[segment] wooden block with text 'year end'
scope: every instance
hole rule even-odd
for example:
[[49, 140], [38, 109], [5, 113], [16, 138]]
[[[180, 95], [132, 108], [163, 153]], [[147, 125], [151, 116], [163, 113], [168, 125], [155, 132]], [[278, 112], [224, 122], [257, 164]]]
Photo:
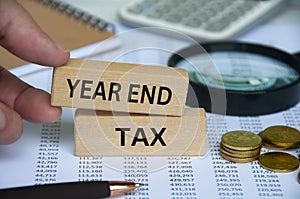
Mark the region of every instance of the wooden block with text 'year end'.
[[186, 156], [201, 156], [205, 155], [206, 141], [206, 118], [204, 109], [200, 108], [187, 108], [182, 117], [155, 115], [150, 115], [122, 113], [118, 113], [103, 111], [98, 111], [78, 109], [75, 115], [75, 126], [74, 130], [75, 142], [75, 155], [78, 156], [177, 156], [181, 155]]
[[181, 116], [183, 113], [187, 92], [189, 82], [187, 72], [182, 69], [176, 69], [168, 67], [158, 66], [153, 66], [112, 62], [108, 62], [87, 60], [72, 59], [65, 65], [54, 69], [53, 75], [51, 104], [55, 106], [62, 106], [86, 109], [127, 112], [151, 114]]

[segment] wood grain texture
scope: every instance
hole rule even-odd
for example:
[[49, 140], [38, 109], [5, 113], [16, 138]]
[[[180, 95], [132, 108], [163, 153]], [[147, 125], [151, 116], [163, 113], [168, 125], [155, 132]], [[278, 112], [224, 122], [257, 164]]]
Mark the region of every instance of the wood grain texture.
[[165, 115], [181, 116], [184, 109], [189, 81], [187, 72], [182, 69], [176, 69], [168, 67], [109, 62], [86, 60], [72, 59], [64, 66], [55, 68], [53, 73], [52, 92], [52, 97], [51, 101], [52, 105], [56, 106], [77, 107], [75, 108], [126, 112]]
[[82, 110], [77, 110], [75, 116], [75, 126], [74, 130], [75, 140], [75, 155], [78, 156], [176, 156], [180, 155], [187, 156], [201, 156], [205, 155], [206, 141], [206, 120], [205, 111], [201, 108], [187, 108], [182, 117], [154, 115], [147, 115], [123, 113], [117, 113], [104, 111]]

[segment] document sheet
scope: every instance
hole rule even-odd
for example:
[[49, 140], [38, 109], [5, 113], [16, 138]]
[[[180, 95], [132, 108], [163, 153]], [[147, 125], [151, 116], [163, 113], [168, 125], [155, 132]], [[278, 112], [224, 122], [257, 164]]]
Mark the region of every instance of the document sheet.
[[[264, 169], [259, 166], [258, 161], [242, 164], [232, 163], [225, 160], [219, 155], [219, 146], [222, 134], [232, 130], [245, 130], [258, 133], [269, 126], [276, 125], [286, 125], [300, 129], [300, 104], [286, 111], [262, 116], [249, 117], [226, 116], [215, 114], [207, 113], [207, 154], [203, 157], [188, 157], [184, 156], [168, 157], [78, 157], [74, 156], [74, 140], [73, 136], [74, 126], [74, 108], [63, 108], [62, 117], [56, 122], [48, 124], [37, 124], [24, 121], [24, 134], [16, 143], [0, 146], [0, 188], [5, 188], [28, 185], [75, 181], [118, 180], [128, 180], [145, 184], [143, 187], [118, 198], [145, 198], [195, 198], [239, 199], [246, 198], [257, 199], [300, 199], [300, 184], [296, 181], [299, 170], [289, 173], [275, 173]], [[172, 51], [190, 45], [190, 42], [156, 37], [154, 40], [152, 34], [141, 31], [137, 35], [130, 33], [134, 39], [139, 39], [144, 41], [142, 50], [135, 42], [125, 40], [120, 36], [120, 47], [111, 51], [108, 50], [99, 54], [87, 54], [85, 49], [71, 52], [73, 57], [79, 57], [84, 54], [87, 59], [118, 61], [148, 64], [155, 64], [166, 65], [167, 59], [171, 52], [167, 49], [163, 49], [160, 45], [168, 46]], [[52, 73], [52, 69], [33, 65], [28, 65], [11, 71], [32, 85], [50, 92]], [[300, 153], [299, 149], [285, 151], [298, 157]], [[269, 151], [263, 148], [262, 153]]]

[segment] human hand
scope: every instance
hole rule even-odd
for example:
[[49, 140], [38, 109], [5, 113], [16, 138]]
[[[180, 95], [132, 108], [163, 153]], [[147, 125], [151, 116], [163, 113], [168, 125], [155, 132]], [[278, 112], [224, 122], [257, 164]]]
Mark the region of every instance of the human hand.
[[[9, 72], [0, 66], [0, 144], [8, 144], [14, 142], [21, 136], [23, 128], [23, 119], [34, 122], [52, 122], [58, 119], [61, 114], [61, 107], [52, 107], [50, 104], [50, 95], [44, 91], [32, 87], [25, 83]], [[27, 61], [43, 65], [59, 66], [67, 62], [70, 54], [50, 39], [38, 26], [31, 17], [16, 1], [10, 0], [0, 0], [0, 45], [2, 46], [15, 55]]]

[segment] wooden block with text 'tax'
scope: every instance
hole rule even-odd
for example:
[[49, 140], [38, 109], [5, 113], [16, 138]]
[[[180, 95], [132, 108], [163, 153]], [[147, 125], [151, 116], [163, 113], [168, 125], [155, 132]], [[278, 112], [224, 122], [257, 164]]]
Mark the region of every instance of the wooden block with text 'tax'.
[[89, 60], [71, 59], [66, 65], [55, 68], [53, 73], [51, 103], [54, 106], [63, 106], [87, 109], [113, 111], [165, 115], [181, 116], [183, 113], [189, 81], [187, 72], [183, 69], [176, 69], [168, 67], [157, 66], [153, 66], [112, 62], [95, 61]]
[[200, 108], [188, 108], [182, 117], [155, 115], [149, 115], [122, 113], [118, 113], [103, 111], [84, 110], [78, 109], [75, 115], [75, 126], [74, 130], [75, 142], [75, 155], [80, 156], [176, 156], [180, 155], [187, 156], [201, 156], [205, 155], [206, 141], [206, 118], [204, 109]]

